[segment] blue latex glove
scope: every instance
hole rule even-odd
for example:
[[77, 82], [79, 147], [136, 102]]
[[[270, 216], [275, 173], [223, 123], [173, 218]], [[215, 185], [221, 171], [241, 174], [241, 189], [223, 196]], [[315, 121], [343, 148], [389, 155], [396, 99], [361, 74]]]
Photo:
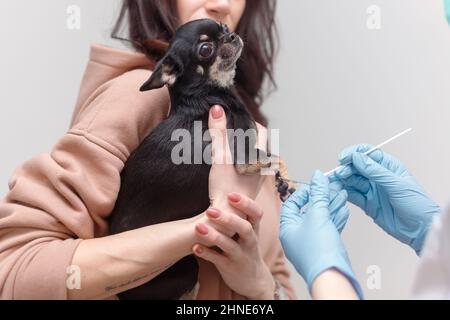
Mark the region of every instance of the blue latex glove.
[[450, 25], [450, 0], [444, 0], [444, 6], [445, 12], [447, 19], [447, 20]]
[[[352, 270], [345, 248], [341, 240], [340, 233], [345, 225], [349, 215], [349, 209], [345, 206], [347, 199], [347, 194], [344, 189], [337, 193], [330, 202], [330, 187], [328, 178], [319, 172], [315, 172], [310, 187], [304, 187], [296, 191], [283, 205], [281, 213], [280, 238], [285, 254], [306, 282], [310, 290], [315, 279], [324, 271], [334, 268], [338, 270], [350, 280], [359, 297], [363, 298], [361, 289]], [[301, 210], [307, 205], [305, 212]]]
[[341, 164], [353, 163], [342, 168], [335, 173], [336, 177], [341, 180], [348, 193], [349, 201], [361, 208], [378, 225], [390, 235], [413, 248], [419, 256], [425, 239], [433, 218], [440, 210], [439, 206], [430, 199], [401, 162], [395, 158], [378, 150], [367, 156], [362, 154], [373, 147], [369, 145], [358, 145], [345, 149], [339, 157]]

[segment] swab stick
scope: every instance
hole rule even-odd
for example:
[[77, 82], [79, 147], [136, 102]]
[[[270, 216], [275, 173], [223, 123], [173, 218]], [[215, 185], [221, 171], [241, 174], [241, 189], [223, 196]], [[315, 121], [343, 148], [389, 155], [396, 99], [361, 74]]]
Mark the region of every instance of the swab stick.
[[[386, 145], [406, 134], [412, 131], [412, 128], [409, 128], [383, 142], [369, 150], [364, 153], [364, 155], [369, 155], [375, 151], [380, 149]], [[341, 168], [347, 165], [351, 164], [351, 162], [349, 162], [341, 165], [332, 170], [325, 173], [323, 174], [328, 177], [330, 176]], [[287, 181], [293, 182], [293, 183], [309, 185], [309, 183], [306, 183], [301, 181], [291, 180], [287, 179]]]
[[[410, 128], [398, 134], [383, 142], [371, 149], [365, 152], [364, 155], [369, 155], [375, 151], [380, 149], [384, 146], [395, 140], [408, 133], [412, 131], [412, 128]], [[341, 165], [332, 170], [325, 173], [323, 174], [328, 177], [330, 176], [341, 168], [349, 164], [351, 164], [351, 162], [349, 162]]]

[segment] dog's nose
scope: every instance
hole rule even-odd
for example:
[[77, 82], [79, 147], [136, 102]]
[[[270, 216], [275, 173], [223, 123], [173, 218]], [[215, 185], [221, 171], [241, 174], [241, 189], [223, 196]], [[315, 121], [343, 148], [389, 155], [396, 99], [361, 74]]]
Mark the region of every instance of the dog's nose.
[[238, 37], [238, 35], [237, 34], [233, 32], [234, 33], [230, 33], [226, 35], [224, 40], [226, 44], [227, 43], [233, 42], [237, 41]]

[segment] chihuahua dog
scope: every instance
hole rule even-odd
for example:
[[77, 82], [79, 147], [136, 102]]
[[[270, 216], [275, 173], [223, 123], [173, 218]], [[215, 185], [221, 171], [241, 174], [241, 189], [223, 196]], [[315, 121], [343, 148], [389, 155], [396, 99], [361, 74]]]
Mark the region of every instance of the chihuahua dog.
[[[171, 109], [169, 117], [157, 126], [131, 155], [127, 161], [121, 175], [121, 187], [116, 204], [110, 219], [110, 233], [114, 234], [146, 226], [190, 218], [202, 213], [210, 206], [208, 190], [208, 181], [211, 165], [206, 163], [194, 164], [194, 155], [190, 156], [193, 162], [177, 164], [172, 160], [172, 151], [179, 141], [173, 141], [172, 134], [176, 129], [185, 129], [194, 137], [194, 123], [200, 121], [202, 125], [202, 134], [208, 130], [208, 119], [211, 106], [220, 104], [224, 109], [227, 117], [228, 129], [241, 129], [245, 132], [255, 132], [254, 136], [245, 141], [244, 160], [236, 142], [232, 151], [235, 166], [240, 174], [258, 174], [261, 168], [270, 166], [269, 156], [261, 150], [257, 150], [257, 162], [251, 165], [247, 156], [251, 148], [256, 149], [256, 127], [255, 122], [238, 96], [233, 85], [236, 69], [236, 65], [244, 46], [242, 39], [235, 33], [229, 32], [227, 26], [208, 19], [203, 19], [190, 22], [180, 27], [172, 39], [165, 55], [157, 64], [150, 78], [139, 90], [144, 91], [168, 87], [171, 101]], [[198, 264], [195, 256], [191, 255], [182, 259], [155, 278], [143, 285], [120, 294], [120, 299], [179, 299], [192, 291], [198, 282]], [[202, 154], [209, 143], [202, 140]], [[195, 149], [193, 140], [191, 150]]]

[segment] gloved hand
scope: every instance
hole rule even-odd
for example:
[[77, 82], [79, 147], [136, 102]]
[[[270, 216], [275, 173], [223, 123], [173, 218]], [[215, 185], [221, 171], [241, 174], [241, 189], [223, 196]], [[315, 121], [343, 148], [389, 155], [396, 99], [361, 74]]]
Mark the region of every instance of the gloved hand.
[[[334, 268], [338, 270], [348, 278], [352, 284], [359, 297], [362, 298], [362, 292], [353, 272], [344, 246], [341, 240], [340, 234], [349, 216], [349, 209], [345, 206], [347, 199], [347, 194], [344, 189], [337, 193], [334, 199], [330, 199], [330, 187], [328, 178], [319, 172], [315, 172], [310, 187], [304, 187], [296, 191], [283, 205], [281, 213], [280, 239], [286, 255], [306, 282], [310, 290], [315, 279], [324, 271]], [[305, 205], [309, 205], [304, 212], [300, 212]]]
[[450, 25], [450, 0], [445, 0], [444, 3], [445, 12], [447, 19], [447, 20]]
[[358, 145], [345, 149], [339, 157], [340, 164], [353, 163], [345, 166], [334, 174], [343, 184], [348, 193], [349, 201], [356, 205], [366, 212], [374, 221], [378, 225], [390, 235], [413, 248], [419, 256], [433, 217], [440, 211], [439, 206], [431, 200], [400, 161], [378, 149], [369, 156], [362, 154], [373, 147], [369, 145]]

